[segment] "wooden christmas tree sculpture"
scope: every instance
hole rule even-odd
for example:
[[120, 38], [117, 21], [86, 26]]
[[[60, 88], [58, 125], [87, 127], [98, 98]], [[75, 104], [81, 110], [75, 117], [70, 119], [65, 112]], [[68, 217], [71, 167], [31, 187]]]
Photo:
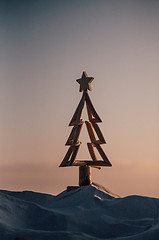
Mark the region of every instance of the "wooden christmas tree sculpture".
[[[78, 106], [68, 126], [73, 126], [72, 130], [65, 145], [70, 146], [60, 166], [60, 167], [75, 166], [79, 166], [79, 186], [88, 185], [91, 183], [90, 167], [95, 167], [100, 169], [101, 166], [105, 166], [109, 167], [112, 166], [105, 153], [100, 145], [102, 144], [106, 144], [106, 142], [99, 127], [97, 123], [102, 122], [93, 105], [88, 94], [87, 90], [91, 90], [91, 85], [90, 85], [94, 78], [92, 77], [88, 77], [86, 72], [83, 72], [82, 77], [76, 80], [80, 85], [80, 92], [84, 92]], [[79, 140], [80, 133], [84, 122], [81, 118], [85, 102], [87, 109], [88, 117], [89, 121], [85, 121], [88, 132], [90, 139], [90, 143], [87, 143], [88, 149], [92, 160], [75, 160], [81, 143]], [[94, 149], [97, 149], [102, 159], [103, 160], [97, 160], [97, 158]], [[95, 136], [94, 130], [98, 138], [97, 140]]]

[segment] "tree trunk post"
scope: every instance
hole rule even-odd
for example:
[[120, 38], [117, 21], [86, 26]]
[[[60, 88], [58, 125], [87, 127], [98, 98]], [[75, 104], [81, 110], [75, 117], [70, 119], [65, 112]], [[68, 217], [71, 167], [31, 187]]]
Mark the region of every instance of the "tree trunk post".
[[80, 166], [79, 169], [79, 186], [83, 186], [90, 185], [91, 183], [91, 167], [87, 166]]

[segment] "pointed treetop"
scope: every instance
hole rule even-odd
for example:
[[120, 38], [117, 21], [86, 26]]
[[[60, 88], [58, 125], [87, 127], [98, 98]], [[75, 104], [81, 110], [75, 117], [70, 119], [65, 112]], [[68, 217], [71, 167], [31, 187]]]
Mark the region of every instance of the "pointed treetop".
[[80, 85], [80, 90], [79, 91], [81, 92], [88, 89], [89, 90], [91, 91], [92, 90], [91, 86], [91, 82], [95, 79], [92, 77], [88, 77], [87, 73], [84, 71], [81, 78], [76, 80]]

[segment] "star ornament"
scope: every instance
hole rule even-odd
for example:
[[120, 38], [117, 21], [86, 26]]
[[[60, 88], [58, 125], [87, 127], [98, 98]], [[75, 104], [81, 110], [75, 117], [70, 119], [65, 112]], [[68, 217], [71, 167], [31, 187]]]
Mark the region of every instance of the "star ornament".
[[95, 79], [92, 77], [88, 77], [87, 73], [85, 72], [84, 71], [81, 78], [76, 80], [80, 85], [80, 90], [79, 91], [81, 92], [88, 89], [89, 90], [91, 91], [92, 90], [91, 86], [91, 82]]

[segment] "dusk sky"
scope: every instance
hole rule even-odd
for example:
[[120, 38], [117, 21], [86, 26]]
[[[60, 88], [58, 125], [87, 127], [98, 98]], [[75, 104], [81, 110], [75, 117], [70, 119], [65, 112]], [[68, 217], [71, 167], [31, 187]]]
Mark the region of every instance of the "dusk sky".
[[[81, 77], [83, 71], [87, 72], [88, 76], [93, 77], [92, 90], [89, 95], [97, 112], [103, 121], [99, 126], [108, 144], [102, 146], [112, 164], [112, 168], [92, 169], [92, 180], [104, 186], [113, 192], [122, 196], [136, 194], [159, 197], [159, 0], [65, 0], [57, 1], [45, 0], [9, 1], [0, 1], [0, 135], [0, 189], [15, 190], [30, 190], [56, 194], [62, 191], [69, 185], [78, 185], [78, 167], [58, 168], [68, 148], [65, 143], [73, 127], [67, 127], [83, 94], [79, 92], [79, 85], [75, 80]], [[82, 143], [77, 159], [90, 159], [86, 144], [90, 141], [84, 125], [80, 138]], [[85, 111], [82, 119], [87, 120]]]

